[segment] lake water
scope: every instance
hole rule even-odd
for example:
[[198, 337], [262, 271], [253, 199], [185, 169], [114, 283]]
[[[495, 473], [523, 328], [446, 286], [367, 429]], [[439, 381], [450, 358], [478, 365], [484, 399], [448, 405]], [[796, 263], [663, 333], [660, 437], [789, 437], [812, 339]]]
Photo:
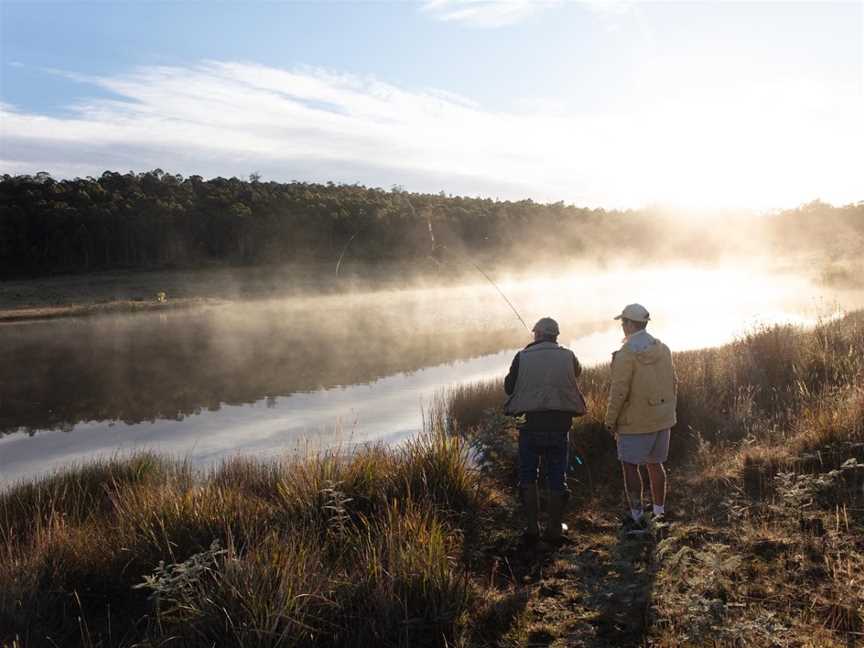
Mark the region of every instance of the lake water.
[[[374, 441], [397, 441], [418, 433], [423, 409], [445, 386], [504, 377], [514, 352], [529, 341], [529, 335], [494, 288], [480, 276], [477, 281], [396, 291], [248, 302], [183, 311], [47, 321], [0, 325], [0, 484], [7, 484], [96, 456], [149, 448], [185, 457], [202, 466], [235, 454], [273, 455]], [[499, 285], [529, 324], [542, 316], [553, 315], [561, 323], [561, 342], [573, 349], [585, 365], [604, 362], [620, 343], [620, 327], [611, 319], [627, 302], [640, 301], [652, 312], [651, 332], [677, 351], [721, 344], [757, 326], [782, 322], [810, 325], [839, 311], [864, 307], [863, 291], [825, 287], [803, 268], [731, 263], [721, 268], [678, 265], [638, 270], [581, 268], [544, 277], [501, 279]]]

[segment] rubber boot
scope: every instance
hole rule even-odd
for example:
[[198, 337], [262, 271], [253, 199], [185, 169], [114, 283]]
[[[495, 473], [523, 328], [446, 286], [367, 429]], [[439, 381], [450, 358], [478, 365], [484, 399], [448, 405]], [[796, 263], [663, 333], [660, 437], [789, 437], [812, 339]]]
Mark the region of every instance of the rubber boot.
[[547, 527], [544, 536], [544, 540], [552, 544], [560, 544], [562, 541], [563, 533], [567, 532], [568, 528], [562, 521], [567, 498], [565, 493], [556, 491], [549, 491], [549, 497], [548, 510], [549, 518]]
[[523, 507], [523, 512], [525, 524], [525, 531], [523, 537], [524, 541], [529, 544], [537, 541], [540, 534], [538, 520], [538, 488], [536, 483], [525, 485], [521, 487], [521, 495]]

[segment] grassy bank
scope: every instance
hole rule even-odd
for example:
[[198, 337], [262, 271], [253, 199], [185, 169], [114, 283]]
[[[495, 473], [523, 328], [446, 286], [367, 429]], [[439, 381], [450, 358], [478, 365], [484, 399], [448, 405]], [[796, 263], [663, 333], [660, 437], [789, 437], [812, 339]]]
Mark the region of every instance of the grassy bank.
[[[625, 508], [613, 442], [602, 427], [609, 366], [592, 367], [580, 378], [590, 410], [571, 430], [573, 454], [582, 460], [571, 462], [571, 526], [576, 528], [575, 544], [548, 561], [528, 561], [518, 573], [532, 593], [521, 625], [522, 641], [559, 646], [864, 646], [864, 313], [857, 312], [807, 331], [787, 325], [758, 330], [724, 347], [675, 354], [679, 383], [679, 423], [674, 432], [668, 468], [670, 479], [668, 502], [675, 523], [654, 530], [644, 542], [619, 537], [616, 518]], [[468, 430], [485, 460], [486, 471], [505, 484], [516, 480], [517, 430], [500, 412], [500, 384], [484, 383], [452, 390], [446, 406], [454, 429]]]
[[765, 328], [722, 348], [677, 354], [679, 417], [669, 464], [671, 524], [637, 540], [619, 535], [617, 518], [623, 506], [612, 441], [601, 427], [608, 367], [591, 368], [581, 379], [590, 410], [573, 428], [572, 496], [568, 514], [573, 544], [553, 554], [536, 555], [520, 550], [515, 483], [516, 429], [500, 412], [500, 383], [461, 387], [446, 394], [428, 424], [429, 434], [409, 445], [277, 463], [236, 458], [202, 476], [183, 463], [150, 454], [83, 466], [0, 492], [0, 642], [4, 646], [594, 646], [850, 646], [864, 638], [864, 352], [864, 312], [805, 331], [792, 327]]
[[291, 463], [263, 463], [248, 459], [232, 460], [204, 476], [194, 476], [188, 465], [149, 454], [94, 463], [6, 491], [0, 498], [0, 529], [3, 551], [0, 567], [0, 624], [3, 646], [130, 645], [247, 646], [412, 645], [454, 643], [466, 629], [466, 612], [478, 593], [460, 565], [465, 539], [484, 501], [461, 441], [432, 434], [399, 449], [370, 448], [350, 457], [336, 453]]

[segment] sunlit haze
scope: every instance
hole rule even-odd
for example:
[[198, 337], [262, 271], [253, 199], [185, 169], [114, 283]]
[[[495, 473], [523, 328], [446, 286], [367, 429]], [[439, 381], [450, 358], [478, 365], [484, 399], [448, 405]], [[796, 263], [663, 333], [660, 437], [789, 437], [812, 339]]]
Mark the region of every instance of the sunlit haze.
[[246, 177], [256, 171], [266, 180], [354, 183], [419, 191], [617, 207], [659, 204], [693, 207], [781, 208], [817, 199], [843, 204], [862, 200], [860, 151], [864, 149], [864, 95], [862, 89], [864, 13], [861, 3], [643, 3], [639, 2], [497, 3], [430, 0], [424, 3], [82, 3], [2, 2], [0, 84], [0, 171], [13, 174], [46, 171], [58, 177], [100, 175], [105, 169], [142, 171], [159, 167], [173, 173]]

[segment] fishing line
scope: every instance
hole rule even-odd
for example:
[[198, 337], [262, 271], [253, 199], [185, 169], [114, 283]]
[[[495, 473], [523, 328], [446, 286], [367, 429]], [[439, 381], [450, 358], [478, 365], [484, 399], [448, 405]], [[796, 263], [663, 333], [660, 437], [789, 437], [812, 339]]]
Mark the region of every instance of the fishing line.
[[[509, 299], [485, 271], [465, 252], [461, 251], [466, 260], [490, 283], [504, 300], [529, 333], [530, 329], [515, 307]], [[427, 224], [432, 246], [430, 257], [437, 262], [439, 266], [444, 265], [434, 257], [436, 248], [443, 251], [449, 249], [445, 246], [436, 244], [431, 218], [427, 211]], [[414, 216], [416, 217], [416, 211], [407, 196], [400, 194], [409, 206]]]
[[[471, 266], [479, 272], [493, 287], [506, 303], [526, 330], [530, 332], [530, 329], [514, 305], [501, 289], [485, 271], [465, 252], [460, 250], [461, 253]], [[436, 250], [448, 250], [447, 246], [439, 245], [436, 241], [432, 224], [431, 217], [427, 211], [426, 219], [427, 221], [427, 227], [432, 247], [429, 257], [439, 265], [439, 267], [443, 267], [443, 263], [435, 257]], [[348, 240], [343, 248], [336, 265], [336, 277], [338, 278], [342, 262], [350, 245], [363, 228], [356, 231]], [[398, 192], [399, 197], [406, 203], [411, 211], [413, 217], [417, 219], [417, 213], [409, 198], [403, 192]]]
[[[516, 316], [526, 329], [530, 332], [529, 328], [513, 304], [483, 269], [465, 253], [463, 251], [465, 258], [495, 289], [508, 305]], [[441, 245], [433, 245], [433, 251], [427, 257], [437, 264], [439, 268], [445, 268], [444, 264], [434, 255], [436, 249], [443, 251], [450, 249], [445, 246]], [[429, 225], [431, 235], [431, 221]]]
[[505, 301], [525, 328], [530, 333], [530, 329], [525, 322], [515, 307], [494, 281], [488, 276], [486, 272], [482, 270], [478, 264], [465, 254], [466, 257], [475, 269], [477, 269], [489, 282], [496, 290]]

